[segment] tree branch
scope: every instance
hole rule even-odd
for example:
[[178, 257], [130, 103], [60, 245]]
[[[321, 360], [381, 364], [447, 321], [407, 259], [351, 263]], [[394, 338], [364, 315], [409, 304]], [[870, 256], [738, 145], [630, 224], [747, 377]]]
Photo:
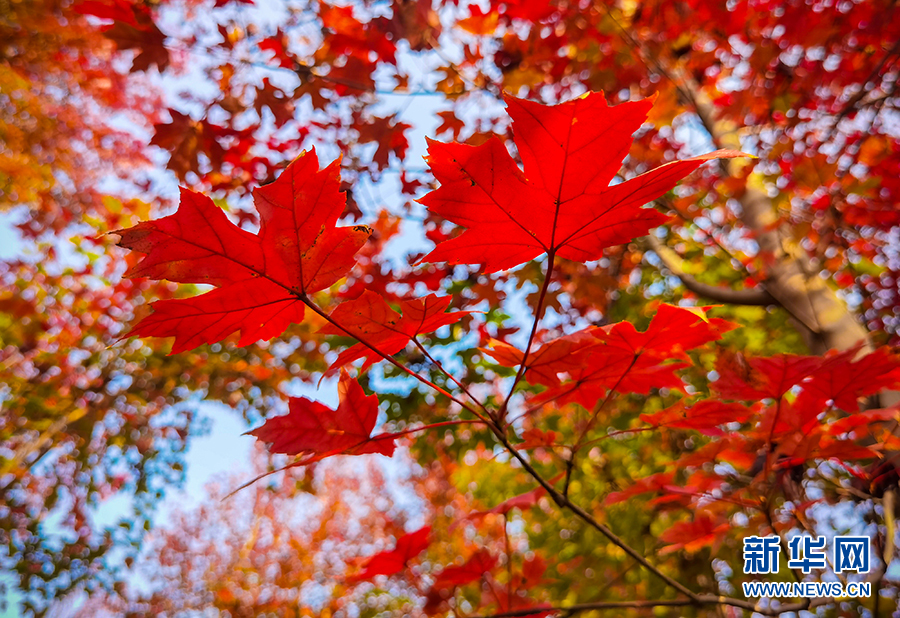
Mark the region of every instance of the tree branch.
[[457, 398], [447, 391], [426, 378], [411, 370], [403, 364], [398, 361], [391, 355], [386, 354], [375, 346], [364, 339], [360, 338], [357, 334], [352, 333], [338, 323], [329, 315], [315, 304], [305, 294], [299, 298], [311, 309], [330, 324], [334, 326], [350, 337], [356, 339], [360, 343], [380, 356], [408, 375], [416, 379], [423, 384], [435, 390], [471, 413], [484, 422], [488, 424], [488, 420], [483, 417], [474, 409], [471, 406]]
[[759, 288], [738, 290], [706, 284], [698, 281], [684, 271], [684, 261], [677, 253], [662, 243], [651, 233], [647, 238], [651, 250], [658, 255], [663, 265], [674, 275], [680, 279], [685, 288], [697, 295], [714, 301], [730, 304], [753, 306], [762, 306], [778, 304], [768, 291]]
[[435, 359], [418, 339], [417, 336], [413, 336], [412, 341], [428, 360], [444, 374], [449, 379], [459, 387], [463, 393], [467, 395], [470, 399], [484, 411], [485, 415], [490, 416], [490, 413], [482, 401], [475, 397], [470, 391], [464, 383], [459, 380], [443, 367], [443, 364]]
[[551, 281], [555, 258], [554, 252], [550, 251], [548, 255], [547, 269], [535, 311], [534, 321], [531, 329], [529, 337], [523, 352], [523, 357], [518, 371], [508, 395], [499, 409], [497, 416], [497, 422], [502, 423], [508, 408], [508, 405], [514, 393], [517, 386], [527, 369], [527, 363], [536, 332], [545, 308], [545, 299]]
[[588, 611], [610, 609], [636, 609], [660, 607], [674, 607], [726, 605], [749, 610], [755, 613], [770, 616], [774, 616], [820, 606], [833, 602], [830, 598], [819, 598], [812, 600], [807, 604], [801, 603], [786, 604], [775, 608], [769, 608], [761, 607], [749, 601], [713, 595], [700, 595], [695, 599], [647, 600], [615, 601], [603, 601], [575, 604], [568, 606], [540, 606], [525, 608], [490, 614], [472, 616], [468, 618], [518, 618], [546, 613], [555, 613], [569, 616]]
[[676, 580], [664, 573], [660, 569], [653, 565], [639, 552], [630, 546], [609, 528], [596, 520], [593, 516], [560, 492], [533, 467], [509, 441], [504, 432], [499, 427], [491, 426], [492, 430], [498, 439], [510, 453], [535, 480], [547, 491], [549, 496], [561, 507], [568, 509], [603, 535], [611, 542], [622, 550], [636, 561], [677, 591], [693, 599], [698, 599], [698, 595]]

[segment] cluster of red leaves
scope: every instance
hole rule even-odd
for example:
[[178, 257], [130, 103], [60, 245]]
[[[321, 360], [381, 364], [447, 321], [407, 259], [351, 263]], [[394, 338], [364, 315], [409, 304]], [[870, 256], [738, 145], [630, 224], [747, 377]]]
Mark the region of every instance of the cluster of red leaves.
[[[398, 313], [381, 295], [367, 290], [326, 313], [311, 297], [345, 277], [370, 231], [366, 226], [337, 227], [344, 205], [335, 162], [320, 172], [315, 152], [302, 154], [275, 182], [253, 192], [261, 223], [258, 235], [241, 230], [206, 197], [186, 190], [176, 214], [120, 232], [122, 246], [147, 254], [128, 274], [217, 287], [194, 298], [159, 301], [130, 334], [175, 337], [173, 352], [220, 340], [240, 329], [240, 345], [277, 336], [311, 310], [327, 323], [320, 332], [351, 337], [360, 341], [337, 355], [330, 372], [362, 358], [361, 372], [380, 359], [390, 359], [418, 336], [457, 322], [469, 312], [447, 313], [451, 297], [401, 298]], [[518, 168], [500, 140], [490, 140], [478, 147], [430, 142], [428, 160], [441, 186], [420, 200], [434, 213], [467, 229], [444, 240], [424, 259], [480, 265], [487, 273], [510, 268], [547, 253], [551, 270], [555, 257], [584, 261], [600, 258], [604, 248], [640, 236], [665, 218], [644, 206], [708, 159], [741, 155], [729, 150], [671, 163], [610, 186], [635, 131], [651, 109], [649, 100], [609, 107], [603, 95], [595, 93], [554, 107], [507, 98], [523, 170]], [[678, 523], [662, 536], [670, 549], [693, 550], [716, 542], [727, 527], [721, 497], [711, 501], [712, 492], [726, 486], [724, 475], [700, 467], [700, 463], [727, 462], [750, 477], [834, 456], [846, 462], [875, 458], [875, 448], [859, 445], [859, 439], [877, 432], [877, 422], [895, 416], [893, 411], [858, 413], [858, 399], [900, 383], [900, 361], [884, 349], [859, 359], [857, 349], [821, 357], [782, 356], [747, 360], [722, 355], [711, 399], [692, 402], [689, 396], [664, 411], [640, 416], [648, 431], [695, 430], [714, 439], [671, 465], [674, 469], [607, 496], [607, 505], [647, 492], [661, 493], [656, 503], [695, 509], [694, 521]], [[520, 377], [544, 390], [529, 400], [532, 405], [561, 407], [575, 402], [590, 412], [574, 451], [593, 427], [605, 401], [614, 393], [648, 393], [655, 389], [685, 390], [678, 372], [692, 364], [688, 352], [715, 341], [736, 325], [706, 315], [704, 310], [661, 305], [643, 333], [627, 322], [588, 328], [550, 340], [534, 350], [521, 350], [496, 339], [484, 351], [501, 365], [520, 368]], [[273, 418], [251, 433], [277, 453], [300, 456], [294, 466], [333, 455], [394, 454], [396, 434], [373, 434], [379, 402], [342, 368], [337, 410], [304, 398], [291, 399], [289, 414]], [[429, 545], [428, 527], [399, 538], [394, 549], [370, 557], [350, 582], [398, 574]], [[453, 588], [476, 581], [498, 564], [492, 555], [476, 552], [465, 564], [446, 567], [434, 580], [429, 597], [436, 608]], [[506, 501], [489, 512], [502, 513], [536, 504], [543, 488]], [[555, 448], [555, 435], [536, 428], [524, 437], [527, 447]], [[730, 502], [753, 502], [745, 487], [723, 491]], [[342, 53], [354, 53], [352, 41], [337, 41]], [[734, 422], [748, 427], [740, 433], [722, 431]], [[837, 421], [830, 410], [857, 414]], [[675, 470], [693, 470], [682, 483]]]
[[127, 0], [84, 0], [74, 6], [75, 12], [114, 22], [102, 29], [105, 36], [114, 42], [119, 50], [137, 50], [132, 65], [132, 71], [147, 71], [152, 65], [156, 65], [159, 71], [163, 71], [169, 66], [170, 60], [169, 52], [164, 43], [166, 38], [155, 23], [150, 7], [142, 2]]
[[[884, 347], [861, 357], [859, 347], [843, 352], [832, 352], [822, 357], [783, 354], [771, 357], [745, 359], [739, 355], [720, 355], [717, 367], [719, 378], [711, 384], [714, 398], [690, 402], [687, 398], [662, 411], [639, 417], [652, 430], [689, 429], [712, 438], [706, 445], [672, 462], [668, 471], [649, 476], [626, 489], [608, 494], [605, 504], [615, 504], [640, 494], [657, 494], [650, 503], [662, 508], [689, 508], [695, 513], [692, 521], [678, 523], [661, 537], [671, 551], [679, 549], [693, 550], [720, 542], [729, 528], [727, 504], [742, 504], [764, 512], [764, 498], [752, 487], [766, 485], [771, 472], [789, 500], [798, 500], [801, 495], [795, 473], [816, 462], [830, 459], [852, 471], [865, 491], [877, 493], [879, 466], [859, 467], [899, 448], [900, 441], [891, 431], [889, 421], [900, 420], [900, 408], [860, 410], [860, 401], [887, 388], [900, 387], [900, 357]], [[727, 464], [726, 468], [703, 468], [710, 462]], [[735, 475], [747, 476], [748, 483], [734, 483]], [[797, 516], [802, 519], [805, 505], [797, 505]]]

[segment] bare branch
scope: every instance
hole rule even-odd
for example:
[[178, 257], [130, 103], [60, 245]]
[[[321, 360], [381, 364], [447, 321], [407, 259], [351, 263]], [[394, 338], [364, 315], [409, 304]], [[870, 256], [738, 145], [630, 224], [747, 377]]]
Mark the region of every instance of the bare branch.
[[549, 251], [548, 256], [547, 269], [535, 311], [535, 315], [529, 337], [525, 347], [519, 369], [508, 394], [497, 414], [497, 422], [502, 423], [508, 409], [509, 403], [514, 393], [517, 386], [527, 370], [527, 364], [538, 326], [542, 318], [545, 307], [545, 299], [551, 281], [555, 259], [555, 255], [554, 251]]
[[[542, 606], [512, 610], [498, 613], [473, 616], [468, 618], [521, 618], [546, 613], [554, 613], [569, 617], [587, 611], [621, 609], [634, 609], [662, 607], [711, 606], [728, 606], [737, 607], [768, 616], [774, 616], [806, 609], [806, 605], [800, 603], [788, 604], [777, 607], [762, 607], [752, 602], [713, 595], [699, 595], [694, 599], [648, 600], [614, 601], [603, 601], [575, 604], [568, 606]], [[825, 605], [835, 600], [828, 598], [818, 598], [808, 603], [809, 608]]]

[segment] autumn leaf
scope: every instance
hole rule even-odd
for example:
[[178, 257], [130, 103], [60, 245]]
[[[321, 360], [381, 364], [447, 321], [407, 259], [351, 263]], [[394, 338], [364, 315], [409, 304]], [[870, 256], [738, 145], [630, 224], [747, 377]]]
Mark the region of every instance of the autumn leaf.
[[504, 515], [516, 508], [524, 511], [534, 506], [548, 491], [540, 486], [531, 491], [511, 497], [492, 508], [484, 511], [475, 511], [467, 515], [465, 519], [478, 519], [490, 514], [500, 514]]
[[298, 64], [296, 58], [288, 49], [288, 40], [286, 35], [279, 29], [276, 35], [262, 40], [258, 44], [259, 49], [266, 51], [271, 51], [274, 55], [274, 59], [279, 67], [293, 70]]
[[[589, 409], [611, 389], [621, 392], [647, 393], [654, 388], [679, 388], [682, 382], [675, 372], [687, 366], [687, 351], [721, 338], [723, 334], [735, 328], [735, 324], [719, 318], [706, 318], [704, 310], [697, 308], [684, 308], [661, 303], [646, 332], [637, 331], [631, 322], [622, 322], [604, 327], [594, 327], [587, 330], [595, 339], [597, 344], [588, 348], [586, 357], [578, 362], [578, 369], [571, 370], [565, 359], [559, 368], [567, 370], [570, 380], [545, 391], [535, 398], [535, 403], [555, 401], [559, 404], [575, 401]], [[551, 365], [542, 369], [545, 374], [553, 370]]]
[[674, 472], [663, 472], [648, 476], [638, 481], [626, 489], [619, 491], [610, 492], [606, 497], [604, 501], [604, 505], [611, 505], [623, 502], [634, 496], [652, 492], [657, 492], [673, 482], [674, 478]]
[[804, 384], [804, 390], [816, 393], [822, 400], [831, 400], [835, 408], [850, 412], [859, 412], [860, 398], [869, 396], [887, 388], [896, 390], [900, 384], [900, 356], [884, 346], [854, 360], [860, 354], [858, 346], [844, 352], [829, 355], [826, 360], [810, 377], [809, 382]]
[[435, 576], [434, 582], [427, 594], [427, 601], [424, 609], [427, 615], [437, 615], [441, 607], [452, 595], [456, 587], [463, 586], [481, 579], [485, 574], [493, 570], [498, 565], [498, 558], [485, 549], [480, 549], [473, 554], [464, 564], [448, 566]]
[[484, 13], [480, 6], [472, 4], [469, 8], [471, 14], [469, 18], [462, 19], [457, 22], [457, 26], [468, 32], [477, 35], [487, 35], [493, 33], [497, 28], [499, 21], [499, 14], [495, 12]]
[[665, 555], [681, 549], [692, 554], [703, 547], [712, 546], [714, 550], [719, 544], [722, 538], [729, 529], [729, 523], [707, 513], [699, 513], [691, 522], [678, 522], [660, 535], [660, 540], [668, 544], [660, 550], [660, 555]]
[[261, 87], [256, 87], [256, 96], [254, 102], [254, 108], [261, 120], [263, 116], [262, 108], [267, 107], [272, 113], [276, 127], [280, 127], [294, 118], [294, 104], [290, 97], [282, 90], [272, 84], [268, 78], [264, 78]]
[[429, 165], [442, 186], [418, 200], [434, 213], [467, 229], [461, 235], [442, 242], [423, 260], [456, 264], [481, 264], [487, 273], [511, 268], [545, 253], [582, 262], [601, 258], [603, 248], [630, 241], [666, 220], [663, 214], [641, 207], [671, 189], [675, 183], [706, 161], [717, 158], [743, 156], [737, 151], [721, 151], [670, 163], [626, 181], [610, 186], [631, 144], [633, 134], [645, 120], [652, 103], [649, 99], [609, 107], [603, 93], [595, 93], [552, 107], [507, 96], [508, 113], [513, 120], [515, 142], [525, 170], [520, 170], [500, 140], [493, 138], [478, 147], [429, 141]]
[[727, 403], [712, 399], [698, 401], [694, 405], [688, 406], [682, 401], [666, 409], [653, 414], [644, 414], [640, 416], [641, 420], [656, 428], [661, 427], [669, 427], [689, 429], [693, 429], [710, 436], [718, 436], [724, 433], [718, 426], [733, 422], [744, 422], [751, 416], [753, 410], [739, 403]]
[[144, 24], [136, 26], [121, 22], [117, 22], [104, 31], [105, 36], [114, 42], [119, 50], [137, 50], [132, 63], [132, 71], [147, 71], [152, 65], [156, 65], [159, 71], [163, 71], [170, 65], [170, 54], [164, 44], [166, 37], [155, 24]]
[[371, 579], [378, 575], [390, 576], [400, 572], [407, 566], [408, 562], [417, 556], [429, 546], [430, 540], [431, 527], [426, 526], [414, 532], [402, 536], [398, 538], [394, 549], [382, 552], [371, 557], [363, 563], [361, 572], [346, 579], [350, 584]]
[[119, 245], [147, 255], [125, 275], [187, 283], [211, 284], [217, 288], [196, 297], [153, 302], [153, 313], [141, 320], [126, 336], [175, 337], [172, 354], [221, 340], [238, 330], [241, 334], [239, 346], [278, 336], [291, 324], [303, 321], [306, 296], [330, 286], [343, 277], [355, 263], [354, 255], [370, 235], [367, 226], [341, 227], [334, 225], [344, 208], [344, 196], [339, 191], [339, 160], [320, 171], [315, 150], [299, 156], [273, 183], [254, 190], [254, 200], [262, 221], [258, 235], [236, 227], [208, 197], [183, 188], [180, 208], [172, 215], [116, 232], [121, 238]]
[[742, 355], [721, 355], [717, 358], [716, 369], [720, 377], [710, 385], [722, 398], [744, 400], [755, 400], [768, 398], [779, 399], [788, 391], [821, 368], [823, 361], [821, 357], [804, 356], [789, 354], [781, 354], [773, 356], [744, 359]]
[[122, 0], [87, 0], [73, 5], [74, 11], [106, 20], [113, 20], [112, 24], [104, 27], [102, 31], [106, 37], [114, 42], [119, 50], [136, 50], [131, 71], [147, 71], [154, 63], [160, 72], [165, 71], [170, 63], [170, 55], [164, 44], [166, 37], [154, 22], [149, 6], [142, 3], [133, 3]]
[[453, 298], [449, 296], [439, 297], [433, 294], [423, 298], [399, 301], [402, 315], [391, 308], [381, 295], [366, 290], [357, 299], [346, 301], [335, 308], [330, 317], [333, 323], [340, 324], [341, 329], [329, 323], [319, 331], [326, 334], [341, 335], [350, 334], [378, 349], [382, 354], [376, 353], [369, 347], [361, 343], [356, 344], [341, 353], [327, 371], [333, 371], [360, 358], [365, 358], [364, 370], [387, 355], [398, 353], [414, 337], [419, 334], [432, 332], [443, 326], [455, 323], [471, 312], [465, 311], [445, 313]]
[[[555, 338], [530, 354], [527, 361], [527, 367], [523, 377], [531, 383], [557, 387], [560, 383], [558, 374], [573, 371], [582, 366], [587, 353], [591, 348], [600, 344], [599, 340], [587, 329], [572, 334]], [[489, 348], [478, 348], [483, 352], [489, 355], [502, 366], [515, 367], [520, 365], [524, 356], [523, 351], [503, 342], [491, 339]]]
[[376, 453], [391, 457], [396, 445], [391, 435], [370, 437], [378, 416], [378, 400], [375, 394], [367, 396], [358, 382], [343, 371], [338, 385], [339, 405], [334, 411], [321, 403], [303, 397], [289, 399], [289, 414], [270, 418], [260, 427], [248, 433], [268, 444], [270, 452], [291, 455], [305, 454], [320, 459], [326, 456], [338, 454], [353, 455]]
[[441, 590], [465, 585], [479, 579], [483, 574], [492, 570], [498, 563], [498, 559], [485, 549], [481, 549], [474, 553], [464, 564], [445, 567], [436, 577], [432, 586], [432, 590]]

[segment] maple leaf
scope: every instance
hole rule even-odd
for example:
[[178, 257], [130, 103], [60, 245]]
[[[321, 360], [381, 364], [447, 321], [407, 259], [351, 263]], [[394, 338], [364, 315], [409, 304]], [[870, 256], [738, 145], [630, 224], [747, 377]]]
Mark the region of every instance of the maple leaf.
[[495, 12], [484, 13], [479, 5], [469, 5], [470, 17], [458, 21], [456, 25], [466, 31], [476, 35], [487, 35], [493, 33], [497, 28], [499, 21], [499, 14]]
[[289, 403], [289, 414], [268, 419], [261, 427], [248, 432], [259, 440], [268, 443], [270, 452], [291, 455], [306, 454], [317, 460], [334, 454], [355, 455], [375, 453], [391, 457], [396, 449], [393, 437], [388, 434], [370, 437], [378, 416], [378, 400], [375, 394], [367, 396], [358, 382], [343, 371], [338, 385], [339, 405], [333, 410], [319, 402], [304, 398], [290, 398]]
[[539, 486], [531, 491], [511, 497], [492, 508], [485, 511], [478, 511], [472, 512], [466, 516], [466, 519], [478, 519], [490, 514], [508, 514], [512, 509], [517, 508], [524, 511], [536, 505], [540, 499], [547, 493], [545, 488]]
[[[386, 355], [398, 353], [417, 334], [432, 332], [443, 326], [455, 323], [471, 312], [463, 311], [444, 313], [452, 300], [451, 296], [439, 297], [433, 294], [423, 298], [399, 301], [402, 315], [389, 306], [382, 296], [367, 289], [359, 298], [341, 303], [330, 315], [333, 322], [340, 324], [342, 329], [329, 324], [319, 331], [325, 334], [342, 335], [349, 334], [367, 342]], [[366, 369], [384, 357], [362, 343], [358, 343], [342, 352], [329, 368], [329, 373], [360, 358], [367, 358], [362, 368]]]
[[498, 565], [498, 559], [485, 549], [480, 549], [471, 556], [464, 564], [445, 567], [441, 572], [437, 574], [431, 587], [426, 596], [427, 600], [424, 610], [427, 615], [436, 615], [444, 603], [452, 596], [453, 590], [457, 587], [462, 586], [481, 579], [484, 574], [493, 570]]
[[546, 253], [581, 262], [601, 258], [603, 249], [643, 235], [666, 219], [661, 213], [641, 206], [659, 197], [702, 163], [715, 158], [744, 156], [737, 151], [720, 151], [663, 165], [629, 180], [610, 186], [632, 142], [631, 136], [645, 120], [652, 103], [650, 98], [609, 107], [603, 94], [598, 92], [552, 107], [507, 96], [508, 113], [513, 119], [514, 139], [525, 168], [521, 172], [501, 141], [494, 137], [478, 147], [429, 141], [427, 161], [441, 186], [419, 200], [432, 212], [467, 229], [462, 234], [441, 243], [423, 260], [456, 264], [479, 264], [489, 273], [510, 268]]
[[833, 401], [834, 407], [849, 412], [859, 412], [859, 399], [876, 393], [885, 388], [896, 389], [900, 382], [900, 356], [885, 347], [877, 349], [857, 360], [853, 359], [859, 355], [860, 345], [843, 352], [829, 355], [824, 363], [811, 376], [810, 380], [804, 384], [804, 390], [816, 393], [821, 399]]
[[821, 368], [824, 360], [820, 357], [781, 354], [770, 357], [757, 357], [747, 360], [740, 354], [734, 355], [720, 355], [717, 359], [716, 367], [719, 377], [711, 386], [720, 396], [731, 399], [754, 400], [769, 398], [780, 399], [785, 393]]
[[690, 429], [694, 429], [706, 435], [717, 436], [724, 433], [718, 426], [733, 422], [745, 422], [754, 411], [739, 403], [727, 403], [716, 400], [702, 400], [687, 408], [682, 400], [669, 408], [653, 414], [644, 414], [640, 416], [641, 420], [655, 427], [670, 427]]
[[369, 580], [378, 575], [393, 575], [403, 570], [409, 562], [429, 546], [431, 528], [427, 526], [413, 532], [399, 537], [393, 550], [385, 551], [372, 556], [363, 563], [363, 570], [359, 573], [347, 578], [348, 583], [354, 583]]
[[839, 436], [850, 433], [856, 433], [859, 428], [878, 422], [897, 420], [898, 414], [900, 414], [900, 406], [893, 406], [893, 407], [881, 409], [873, 409], [856, 413], [836, 421], [827, 425], [827, 432], [833, 436]]
[[450, 132], [453, 140], [458, 141], [461, 133], [465, 127], [465, 123], [455, 115], [453, 110], [441, 111], [436, 114], [442, 123], [434, 130], [434, 135], [440, 135], [445, 132]]
[[634, 496], [645, 493], [658, 491], [669, 485], [674, 481], [675, 472], [661, 472], [646, 477], [638, 481], [628, 488], [621, 491], [610, 492], [606, 497], [604, 501], [604, 505], [613, 505], [624, 501]]
[[257, 44], [260, 50], [273, 52], [275, 59], [280, 67], [293, 70], [298, 64], [295, 57], [288, 49], [288, 40], [286, 36], [279, 27], [276, 35], [262, 40]]
[[359, 135], [358, 140], [359, 144], [376, 142], [377, 148], [371, 159], [378, 169], [382, 170], [388, 167], [391, 153], [400, 161], [404, 160], [409, 143], [405, 135], [406, 130], [413, 128], [409, 124], [396, 121], [395, 117], [373, 117], [366, 120], [360, 120], [355, 125]]
[[280, 127], [294, 118], [294, 103], [286, 93], [279, 88], [271, 84], [269, 78], [264, 78], [261, 87], [256, 87], [256, 96], [254, 102], [254, 108], [261, 119], [263, 107], [267, 107], [272, 112], [276, 127]]
[[[600, 343], [590, 330], [583, 330], [564, 336], [555, 338], [530, 354], [527, 363], [527, 368], [523, 375], [530, 383], [548, 386], [558, 386], [560, 382], [558, 374], [573, 371], [581, 367], [588, 351]], [[492, 339], [489, 342], [491, 348], [479, 348], [479, 350], [489, 355], [502, 366], [516, 367], [521, 364], [524, 354], [522, 350], [503, 342]]]
[[[578, 362], [579, 368], [571, 371], [567, 359], [560, 366], [569, 373], [570, 380], [545, 391], [535, 398], [535, 403], [556, 401], [560, 404], [574, 401], [589, 409], [611, 389], [621, 392], [647, 393], [654, 388], [678, 388], [682, 383], [674, 371], [686, 367], [687, 351], [718, 339], [738, 325], [719, 318], [707, 318], [703, 310], [698, 308], [684, 308], [661, 303], [646, 332], [637, 331], [631, 322], [621, 322], [605, 327], [593, 327], [586, 331], [596, 339], [597, 345], [586, 348], [587, 356]], [[544, 375], [553, 369], [552, 365], [541, 369]]]
[[719, 544], [723, 535], [729, 528], [729, 523], [706, 513], [701, 513], [690, 522], [678, 522], [660, 535], [660, 540], [668, 544], [659, 551], [663, 555], [682, 549], [687, 552], [692, 553], [706, 546], [712, 546], [714, 551]]
[[464, 564], [445, 567], [436, 577], [432, 586], [432, 590], [440, 590], [462, 586], [477, 580], [485, 573], [494, 569], [498, 562], [497, 557], [492, 555], [486, 549], [480, 549], [471, 556]]
[[89, 0], [75, 4], [73, 8], [76, 12], [106, 20], [111, 20], [115, 23], [102, 29], [105, 36], [114, 42], [118, 50], [137, 49], [131, 71], [147, 71], [151, 65], [157, 65], [159, 72], [165, 71], [170, 63], [170, 55], [164, 44], [166, 37], [155, 24], [149, 8], [145, 5], [137, 3], [133, 4], [124, 0]]
[[175, 337], [172, 354], [218, 341], [239, 330], [241, 346], [280, 335], [290, 324], [302, 322], [307, 295], [329, 287], [343, 277], [355, 263], [354, 256], [371, 232], [366, 226], [335, 227], [345, 204], [339, 188], [339, 160], [320, 171], [315, 150], [303, 153], [289, 165], [276, 181], [252, 192], [262, 225], [257, 235], [236, 227], [208, 197], [182, 188], [180, 205], [175, 214], [119, 231], [121, 246], [147, 255], [125, 275], [187, 283], [211, 284], [217, 288], [197, 297], [153, 302], [153, 313], [143, 319], [125, 336]]
[[104, 31], [104, 35], [115, 43], [119, 50], [133, 49], [138, 50], [132, 62], [132, 71], [146, 71], [155, 64], [160, 72], [165, 71], [171, 62], [169, 52], [164, 43], [167, 36], [154, 24], [149, 24], [138, 27], [122, 22], [117, 22]]

